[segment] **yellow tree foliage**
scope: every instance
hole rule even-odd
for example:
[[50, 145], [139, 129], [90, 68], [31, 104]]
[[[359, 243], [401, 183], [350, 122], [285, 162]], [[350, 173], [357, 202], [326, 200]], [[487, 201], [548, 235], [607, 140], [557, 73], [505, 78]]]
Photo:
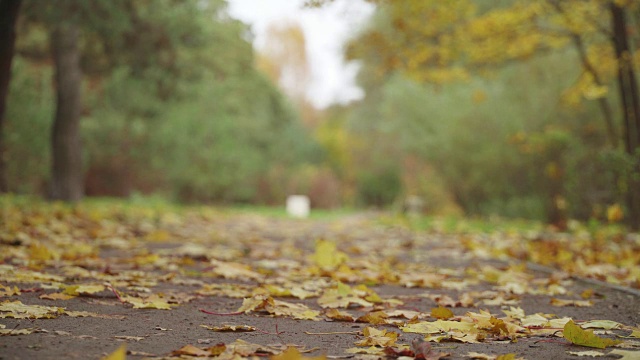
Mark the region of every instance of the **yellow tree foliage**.
[[[609, 10], [610, 0], [515, 0], [501, 6], [481, 7], [476, 1], [468, 0], [439, 1], [435, 0], [381, 0], [377, 21], [382, 21], [364, 32], [348, 45], [346, 56], [350, 60], [367, 59], [375, 68], [375, 74], [382, 75], [395, 71], [401, 71], [416, 81], [438, 85], [468, 79], [471, 74], [481, 74], [505, 63], [525, 60], [535, 55], [572, 46], [578, 54], [579, 65], [583, 71], [572, 87], [566, 89], [563, 99], [568, 105], [579, 106], [583, 101], [598, 100], [602, 109], [612, 144], [617, 143], [610, 107], [605, 98], [617, 73], [618, 66], [611, 39], [611, 16]], [[616, 5], [623, 6], [629, 13], [637, 12], [640, 8], [637, 1], [616, 1]], [[629, 55], [636, 65], [640, 64], [640, 51]], [[637, 30], [629, 29], [630, 34], [637, 42], [639, 34]]]

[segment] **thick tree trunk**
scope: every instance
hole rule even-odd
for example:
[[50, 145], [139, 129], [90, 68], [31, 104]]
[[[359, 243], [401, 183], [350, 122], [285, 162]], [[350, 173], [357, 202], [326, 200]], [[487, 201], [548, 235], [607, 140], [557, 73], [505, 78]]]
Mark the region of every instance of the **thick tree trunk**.
[[637, 82], [634, 71], [627, 33], [624, 9], [612, 2], [610, 8], [612, 20], [614, 48], [618, 62], [618, 82], [624, 119], [624, 126], [625, 132], [624, 136], [626, 153], [633, 159], [633, 165], [627, 180], [627, 189], [628, 223], [634, 231], [640, 229], [640, 100]]
[[82, 153], [79, 127], [81, 114], [81, 83], [82, 75], [79, 60], [78, 37], [79, 33], [78, 26], [71, 24], [60, 24], [53, 32], [51, 38], [51, 46], [55, 67], [55, 86], [57, 97], [56, 113], [52, 130], [52, 173], [50, 199], [73, 202], [80, 200], [83, 195]]
[[8, 192], [8, 186], [6, 174], [6, 147], [4, 141], [4, 136], [6, 105], [6, 101], [8, 94], [11, 70], [11, 66], [14, 54], [14, 48], [16, 35], [15, 26], [21, 2], [21, 0], [0, 0], [0, 193]]

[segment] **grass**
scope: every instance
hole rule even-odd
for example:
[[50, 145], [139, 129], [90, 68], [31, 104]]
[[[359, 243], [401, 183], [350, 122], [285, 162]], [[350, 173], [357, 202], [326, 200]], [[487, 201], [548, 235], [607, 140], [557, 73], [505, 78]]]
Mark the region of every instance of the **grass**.
[[[99, 208], [117, 210], [125, 212], [136, 211], [161, 212], [181, 212], [187, 210], [201, 210], [205, 209], [232, 214], [253, 214], [262, 216], [284, 218], [288, 217], [284, 204], [280, 206], [272, 206], [241, 204], [236, 204], [227, 206], [215, 205], [187, 204], [175, 203], [161, 196], [150, 196], [135, 194], [129, 198], [87, 197], [77, 204], [69, 205], [58, 202], [48, 202], [41, 197], [28, 195], [2, 194], [0, 198], [0, 205], [1, 209], [16, 208], [38, 208], [43, 206], [64, 208], [71, 209], [77, 207], [84, 209], [95, 209]], [[354, 209], [340, 208], [342, 209], [311, 209], [309, 218], [317, 220], [330, 220], [355, 214], [360, 210]]]

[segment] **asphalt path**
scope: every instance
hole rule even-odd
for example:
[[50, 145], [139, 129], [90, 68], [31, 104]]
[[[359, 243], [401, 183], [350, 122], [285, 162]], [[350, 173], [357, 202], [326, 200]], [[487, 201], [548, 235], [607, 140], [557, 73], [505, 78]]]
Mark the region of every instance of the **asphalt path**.
[[[427, 334], [403, 332], [399, 327], [411, 320], [391, 317], [385, 325], [330, 318], [318, 301], [320, 294], [340, 281], [351, 289], [363, 285], [382, 299], [371, 307], [354, 304], [339, 309], [358, 317], [376, 310], [386, 312], [397, 310], [419, 312], [422, 321], [435, 321], [430, 311], [442, 304], [453, 312], [453, 321], [462, 321], [470, 313], [485, 311], [498, 318], [506, 316], [504, 311], [519, 309], [526, 315], [543, 314], [549, 319], [571, 318], [578, 323], [596, 320], [610, 320], [631, 328], [640, 324], [640, 298], [635, 290], [577, 278], [543, 267], [507, 259], [493, 259], [469, 252], [459, 236], [414, 233], [409, 230], [379, 225], [368, 216], [351, 216], [334, 220], [297, 220], [246, 215], [220, 217], [197, 217], [165, 222], [159, 228], [149, 229], [139, 226], [124, 227], [120, 236], [106, 236], [94, 241], [99, 257], [60, 259], [35, 267], [19, 259], [6, 257], [0, 265], [0, 285], [21, 290], [20, 294], [0, 297], [0, 302], [59, 307], [70, 312], [86, 311], [92, 316], [69, 316], [64, 314], [50, 318], [26, 318], [0, 317], [5, 333], [0, 338], [0, 359], [100, 359], [126, 343], [127, 359], [193, 358], [183, 346], [191, 345], [204, 350], [224, 343], [228, 350], [242, 341], [262, 346], [251, 354], [223, 352], [221, 359], [240, 355], [265, 357], [295, 345], [305, 356], [325, 355], [331, 358], [385, 358], [381, 355], [351, 354], [346, 349], [370, 347], [355, 345], [366, 338], [363, 333], [367, 327], [398, 333], [394, 349], [402, 349], [401, 344], [420, 344]], [[629, 328], [608, 330], [596, 329], [600, 337], [625, 340], [623, 346], [598, 349], [575, 345], [563, 338], [561, 327], [544, 333], [515, 336], [498, 332], [471, 342], [460, 342], [453, 338], [428, 343], [432, 354], [451, 354], [445, 359], [463, 359], [473, 352], [495, 356], [509, 354], [526, 359], [578, 359], [572, 352], [596, 351], [606, 358], [618, 358], [612, 351], [629, 351], [627, 359], [640, 358], [640, 338], [621, 338], [630, 334]], [[307, 292], [303, 299], [287, 294], [269, 294], [274, 299], [303, 305], [319, 313], [316, 320], [304, 320], [259, 309], [238, 314], [244, 298], [255, 296], [267, 283], [290, 290], [298, 287]], [[49, 300], [45, 295], [59, 292], [70, 285], [105, 285], [100, 291], [83, 293], [66, 300]], [[170, 302], [170, 309], [137, 308], [125, 298], [145, 298], [152, 294]], [[336, 261], [322, 267], [314, 256], [319, 238], [336, 245], [332, 258]], [[243, 325], [253, 327], [247, 332], [210, 330], [223, 325]], [[591, 306], [553, 306], [553, 299], [580, 302], [591, 302]], [[4, 244], [4, 249], [15, 249], [25, 244]]]

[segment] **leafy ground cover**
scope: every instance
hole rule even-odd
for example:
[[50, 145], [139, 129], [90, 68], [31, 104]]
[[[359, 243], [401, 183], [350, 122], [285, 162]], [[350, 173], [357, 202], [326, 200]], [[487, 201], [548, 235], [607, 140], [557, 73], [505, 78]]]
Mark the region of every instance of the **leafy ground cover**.
[[356, 213], [299, 220], [246, 211], [226, 211], [204, 207], [177, 207], [161, 202], [150, 205], [112, 201], [87, 202], [74, 206], [44, 203], [23, 198], [1, 197], [2, 217], [0, 236], [0, 357], [7, 359], [101, 358], [118, 359], [219, 358], [271, 357], [275, 359], [328, 358], [515, 359], [572, 358], [579, 356], [637, 359], [640, 354], [640, 308], [638, 300], [639, 237], [611, 228], [592, 229], [575, 226], [572, 233], [559, 234], [540, 227], [492, 227], [479, 230], [467, 222], [446, 227], [435, 220], [421, 230], [416, 221]]

